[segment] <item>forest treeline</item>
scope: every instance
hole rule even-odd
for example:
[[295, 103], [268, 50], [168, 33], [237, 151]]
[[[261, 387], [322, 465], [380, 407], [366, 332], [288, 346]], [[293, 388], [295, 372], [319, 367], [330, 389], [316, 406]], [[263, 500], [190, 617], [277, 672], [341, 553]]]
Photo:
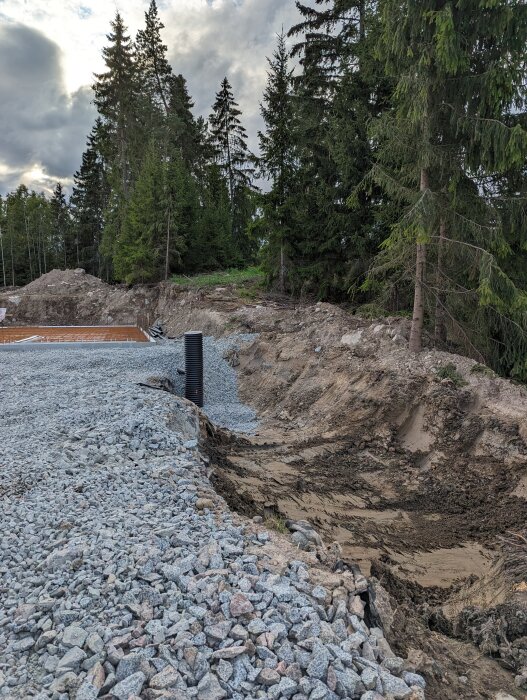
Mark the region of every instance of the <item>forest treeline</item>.
[[2, 284], [20, 285], [54, 267], [81, 267], [110, 281], [131, 283], [167, 279], [173, 272], [193, 273], [260, 262], [271, 286], [283, 292], [349, 302], [368, 313], [407, 313], [412, 315], [411, 351], [420, 351], [424, 328], [440, 347], [459, 348], [507, 375], [527, 379], [527, 86], [527, 7], [522, 0], [317, 0], [296, 3], [302, 20], [278, 38], [276, 50], [268, 60], [267, 82], [260, 106], [263, 122], [257, 156], [249, 151], [242, 115], [227, 76], [219, 86], [208, 120], [195, 115], [185, 79], [170, 66], [156, 3], [152, 0], [143, 27], [132, 41], [120, 14], [116, 15], [103, 53], [106, 70], [94, 77], [94, 100], [98, 113], [68, 201], [59, 183], [50, 198], [21, 186], [0, 201]]

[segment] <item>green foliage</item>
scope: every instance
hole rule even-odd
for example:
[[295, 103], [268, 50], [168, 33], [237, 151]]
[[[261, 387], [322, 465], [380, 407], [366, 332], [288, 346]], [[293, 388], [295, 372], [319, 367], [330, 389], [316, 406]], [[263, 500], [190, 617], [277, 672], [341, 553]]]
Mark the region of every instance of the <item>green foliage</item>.
[[164, 229], [167, 224], [164, 214], [165, 210], [163, 198], [164, 192], [164, 175], [162, 165], [153, 140], [148, 149], [140, 174], [128, 203], [126, 214], [120, 234], [115, 243], [113, 258], [113, 264], [116, 277], [129, 284], [156, 279], [156, 271], [160, 266], [160, 257], [159, 242], [162, 238]]
[[488, 366], [476, 363], [471, 368], [470, 372], [473, 374], [486, 376], [491, 378], [496, 377], [496, 373]]
[[527, 347], [527, 322], [525, 290], [508, 275], [510, 205], [518, 210], [518, 197], [508, 202], [498, 192], [505, 174], [523, 167], [527, 153], [527, 131], [518, 114], [525, 109], [524, 48], [527, 37], [527, 9], [524, 3], [501, 0], [458, 4], [425, 0], [421, 3], [386, 0], [381, 5], [382, 33], [377, 52], [395, 83], [391, 109], [384, 112], [372, 124], [370, 136], [377, 145], [376, 162], [357, 191], [376, 183], [401, 211], [369, 273], [382, 283], [411, 289], [415, 274], [415, 244], [425, 247], [426, 278], [415, 277], [420, 292], [413, 318], [419, 317], [421, 300], [430, 326], [434, 322], [436, 341], [450, 334], [451, 341], [473, 355], [487, 358], [494, 366], [521, 373]]
[[171, 281], [175, 284], [186, 287], [207, 287], [232, 285], [261, 284], [264, 279], [263, 271], [258, 267], [253, 266], [241, 269], [233, 268], [209, 273], [205, 273], [190, 277], [180, 275], [172, 276]]
[[234, 261], [241, 263], [255, 257], [251, 240], [246, 233], [254, 211], [254, 199], [251, 192], [254, 171], [253, 162], [254, 158], [248, 149], [246, 132], [240, 121], [241, 112], [234, 98], [231, 86], [226, 76], [217, 95], [212, 112], [209, 118], [211, 134], [210, 142], [216, 163], [220, 166], [228, 185], [230, 208], [232, 243], [232, 254], [238, 258]]
[[289, 57], [283, 32], [278, 38], [278, 45], [272, 59], [268, 59], [269, 67], [267, 84], [260, 110], [265, 124], [265, 131], [258, 134], [261, 154], [258, 161], [261, 172], [271, 180], [270, 190], [261, 196], [262, 215], [254, 231], [266, 243], [263, 253], [264, 265], [270, 284], [277, 284], [280, 291], [284, 292], [288, 286], [287, 275], [287, 260], [291, 252], [290, 245], [294, 223], [293, 213], [295, 208], [292, 186], [295, 168], [294, 121], [295, 117], [293, 101], [292, 84], [293, 71], [289, 67]]
[[437, 370], [437, 374], [438, 378], [450, 380], [458, 389], [469, 384], [465, 381], [463, 377], [457, 369], [456, 365], [449, 363], [442, 367]]

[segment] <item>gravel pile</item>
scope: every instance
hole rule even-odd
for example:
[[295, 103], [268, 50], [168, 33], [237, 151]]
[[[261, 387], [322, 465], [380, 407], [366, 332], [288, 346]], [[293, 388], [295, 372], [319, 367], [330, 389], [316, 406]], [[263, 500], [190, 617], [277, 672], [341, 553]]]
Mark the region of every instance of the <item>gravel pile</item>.
[[[367, 584], [363, 578], [346, 571], [337, 587], [318, 585], [304, 561], [290, 561], [278, 573], [269, 562], [269, 533], [253, 524], [243, 524], [213, 491], [197, 447], [198, 423], [196, 410], [174, 396], [136, 385], [153, 374], [175, 374], [174, 346], [139, 349], [48, 350], [44, 352], [13, 352], [1, 354], [0, 495], [3, 525], [0, 535], [0, 697], [66, 700], [184, 699], [211, 700], [255, 698], [314, 700], [402, 698], [423, 699], [423, 677], [408, 671], [390, 649], [380, 630], [366, 626], [362, 598]], [[237, 404], [233, 372], [221, 356], [228, 347], [208, 341], [209, 371], [219, 382], [208, 395], [216, 415], [228, 422], [233, 415], [249, 420], [249, 413]], [[222, 397], [237, 410], [221, 410]]]

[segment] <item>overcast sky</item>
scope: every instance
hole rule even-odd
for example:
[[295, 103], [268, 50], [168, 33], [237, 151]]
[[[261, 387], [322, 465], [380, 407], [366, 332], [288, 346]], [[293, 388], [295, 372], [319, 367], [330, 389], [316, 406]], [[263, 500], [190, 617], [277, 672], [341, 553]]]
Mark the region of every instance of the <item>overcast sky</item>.
[[[85, 142], [95, 117], [91, 87], [93, 73], [105, 70], [100, 54], [116, 10], [121, 12], [133, 38], [143, 23], [149, 0], [0, 0], [0, 193], [5, 193], [22, 182], [37, 190], [51, 189], [58, 180], [69, 187], [73, 172], [78, 169]], [[158, 8], [165, 27], [163, 38], [169, 49], [169, 57], [174, 70], [187, 78], [197, 114], [208, 115], [221, 79], [227, 74], [242, 109], [251, 147], [256, 148], [256, 131], [260, 128], [259, 105], [266, 78], [266, 57], [273, 52], [277, 34], [283, 26], [286, 30], [298, 20], [294, 0], [158, 0]]]

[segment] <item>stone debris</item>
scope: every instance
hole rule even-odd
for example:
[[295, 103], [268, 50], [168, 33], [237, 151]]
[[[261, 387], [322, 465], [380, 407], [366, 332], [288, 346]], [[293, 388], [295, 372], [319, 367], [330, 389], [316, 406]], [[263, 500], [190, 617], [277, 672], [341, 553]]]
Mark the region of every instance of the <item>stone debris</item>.
[[[137, 386], [156, 362], [167, 365], [170, 358], [164, 345], [161, 353], [139, 350], [128, 353], [98, 349], [5, 354], [0, 390], [5, 410], [0, 430], [3, 453], [0, 489], [3, 523], [0, 535], [0, 698], [51, 700], [224, 699], [316, 700], [424, 698], [425, 681], [393, 654], [381, 630], [365, 624], [364, 578], [349, 571], [329, 576], [323, 585], [298, 552], [277, 570], [271, 565], [270, 537], [260, 524], [242, 522], [214, 492], [207, 476], [207, 466], [196, 449], [198, 425], [194, 408], [174, 396]], [[317, 534], [302, 520], [290, 529], [317, 545]], [[11, 494], [8, 487], [15, 476], [24, 483], [23, 493]]]

